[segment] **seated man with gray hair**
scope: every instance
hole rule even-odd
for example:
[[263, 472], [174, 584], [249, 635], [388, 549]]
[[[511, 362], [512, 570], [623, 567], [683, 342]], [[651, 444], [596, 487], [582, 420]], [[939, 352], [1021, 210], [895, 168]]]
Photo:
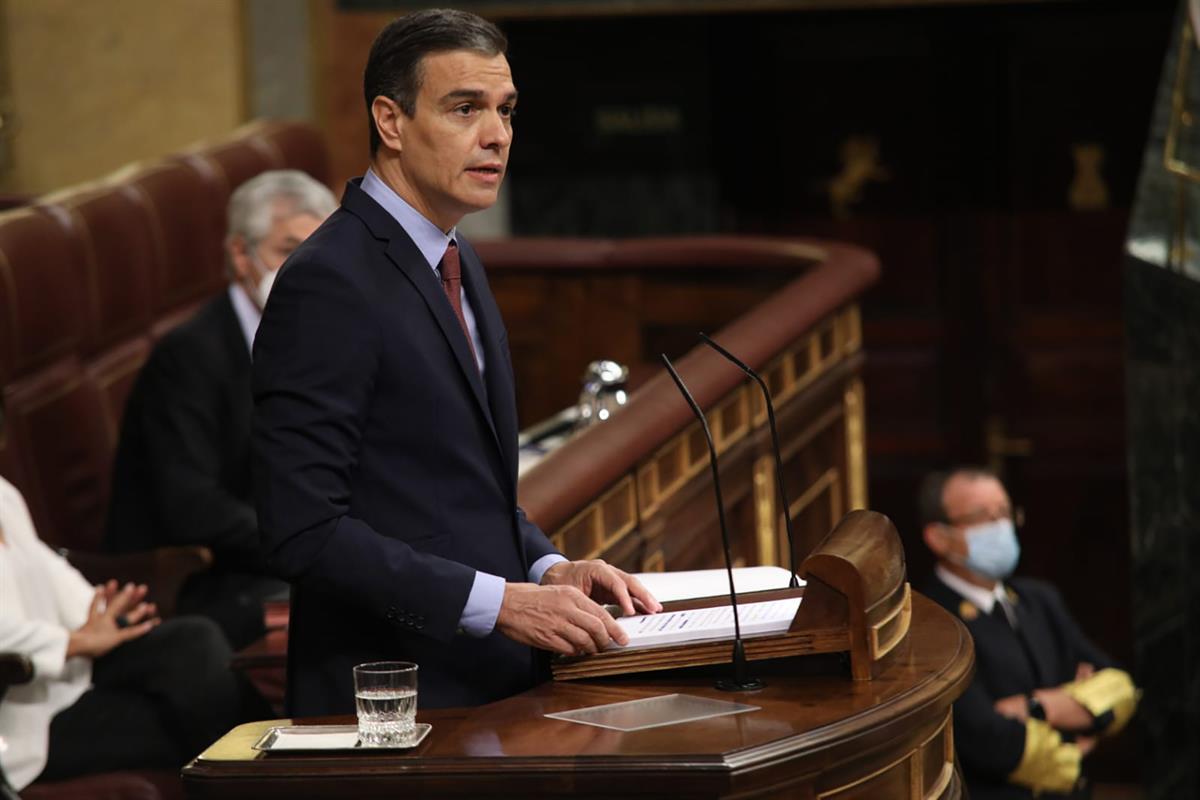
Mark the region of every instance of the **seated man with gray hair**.
[[218, 623], [237, 650], [263, 635], [263, 602], [271, 596], [286, 593], [286, 584], [266, 576], [259, 550], [258, 525], [252, 494], [249, 442], [252, 407], [251, 382], [251, 346], [276, 272], [294, 249], [313, 232], [337, 206], [329, 189], [298, 170], [268, 171], [239, 186], [229, 201], [226, 247], [229, 287], [158, 343], [138, 377], [124, 412], [113, 477], [112, 495], [105, 536], [106, 549], [119, 553], [141, 551], [164, 545], [206, 545], [215, 555], [212, 569], [191, 577], [180, 592], [178, 612], [207, 615]]

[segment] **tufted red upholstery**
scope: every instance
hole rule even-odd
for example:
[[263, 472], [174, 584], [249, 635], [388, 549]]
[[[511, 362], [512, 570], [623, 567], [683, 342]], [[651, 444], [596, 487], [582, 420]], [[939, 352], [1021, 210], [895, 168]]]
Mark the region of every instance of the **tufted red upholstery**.
[[80, 254], [73, 265], [77, 271], [76, 281], [83, 299], [84, 322], [80, 352], [89, 354], [145, 330], [151, 318], [151, 274], [156, 262], [151, 228], [152, 220], [144, 207], [138, 203], [125, 186], [93, 186], [57, 193], [39, 204], [45, 213], [55, 218], [80, 248]]
[[55, 359], [75, 352], [81, 342], [83, 298], [75, 277], [82, 272], [80, 244], [53, 217], [38, 209], [25, 207], [0, 214], [0, 379], [6, 383], [17, 376], [24, 375]]
[[121, 184], [146, 214], [153, 245], [154, 263], [151, 272], [151, 295], [154, 314], [160, 316], [182, 305], [195, 303], [213, 294], [224, 282], [222, 241], [225, 228], [225, 205], [228, 195], [220, 190], [218, 181], [206, 176], [204, 166], [197, 163], [169, 161], [137, 166], [121, 176]]
[[0, 215], [0, 380], [8, 431], [0, 441], [0, 471], [24, 492], [44, 541], [85, 551], [98, 548], [107, 500], [109, 473], [124, 402], [155, 339], [183, 320], [225, 284], [223, 249], [225, 206], [232, 188], [266, 168], [291, 167], [313, 170], [318, 180], [327, 180], [328, 160], [319, 134], [308, 125], [258, 121], [239, 130], [230, 138], [154, 162], [131, 165], [100, 181], [60, 191]]
[[323, 138], [314, 128], [292, 125], [275, 120], [261, 120], [249, 124], [243, 130], [245, 135], [254, 137], [275, 154], [283, 164], [302, 170], [328, 184], [331, 178], [331, 169], [329, 153]]

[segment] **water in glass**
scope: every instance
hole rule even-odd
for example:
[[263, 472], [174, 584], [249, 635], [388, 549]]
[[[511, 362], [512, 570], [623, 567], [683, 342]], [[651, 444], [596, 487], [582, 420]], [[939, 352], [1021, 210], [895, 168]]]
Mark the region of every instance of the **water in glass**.
[[364, 689], [356, 693], [356, 700], [360, 741], [365, 746], [391, 746], [402, 745], [413, 739], [415, 728], [415, 716], [417, 705], [417, 693], [415, 689], [385, 689]]
[[415, 738], [415, 718], [417, 707], [417, 665], [410, 662], [374, 662], [354, 667], [354, 680], [360, 745], [366, 747], [387, 747], [406, 746]]

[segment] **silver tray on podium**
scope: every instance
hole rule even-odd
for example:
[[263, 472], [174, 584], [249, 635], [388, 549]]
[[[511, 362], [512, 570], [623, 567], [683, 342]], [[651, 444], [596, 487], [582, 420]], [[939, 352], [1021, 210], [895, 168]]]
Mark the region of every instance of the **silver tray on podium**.
[[410, 750], [421, 745], [433, 727], [427, 723], [416, 723], [413, 740], [400, 745], [380, 746], [367, 746], [360, 744], [357, 725], [303, 725], [271, 727], [252, 747], [256, 750], [269, 753], [276, 752], [355, 752], [385, 751], [390, 752]]

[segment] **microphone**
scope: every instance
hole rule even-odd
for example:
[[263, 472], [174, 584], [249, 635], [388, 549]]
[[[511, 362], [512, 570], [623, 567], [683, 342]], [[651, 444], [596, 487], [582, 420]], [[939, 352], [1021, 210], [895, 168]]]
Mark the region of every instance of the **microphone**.
[[753, 379], [761, 389], [766, 406], [776, 465], [776, 482], [785, 524], [788, 543], [791, 578], [788, 588], [799, 588], [796, 571], [796, 560], [795, 547], [790, 518], [790, 508], [785, 492], [783, 476], [783, 466], [773, 404], [768, 387], [758, 373], [716, 342], [703, 332], [698, 332], [701, 340], [736, 366]]
[[723, 691], [749, 691], [765, 688], [765, 682], [747, 674], [747, 664], [741, 635], [736, 593], [733, 579], [731, 548], [726, 523], [720, 483], [716, 448], [706, 418], [667, 356], [661, 353], [661, 358], [678, 388], [702, 426], [709, 449], [711, 470], [725, 557], [735, 632], [735, 637], [732, 658], [733, 676], [717, 680], [715, 687]]

